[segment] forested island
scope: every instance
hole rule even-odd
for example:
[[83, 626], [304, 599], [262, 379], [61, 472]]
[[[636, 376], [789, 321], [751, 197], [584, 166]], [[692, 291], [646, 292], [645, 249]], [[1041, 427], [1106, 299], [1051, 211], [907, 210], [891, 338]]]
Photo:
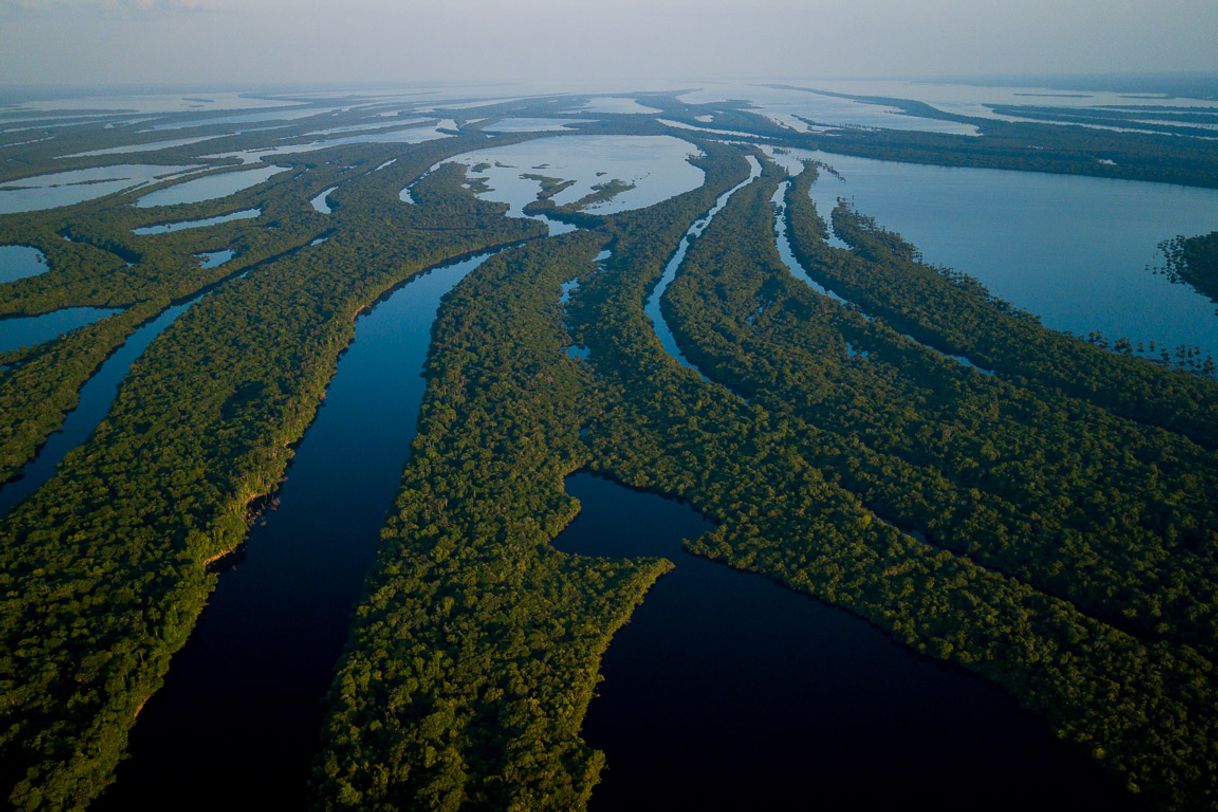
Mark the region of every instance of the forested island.
[[[366, 311], [462, 258], [486, 257], [446, 294], [431, 326], [419, 419], [400, 426], [401, 472], [351, 617], [349, 634], [319, 707], [319, 738], [286, 795], [325, 809], [585, 809], [611, 760], [580, 735], [606, 649], [673, 564], [662, 558], [609, 558], [558, 551], [550, 542], [580, 513], [563, 480], [580, 470], [687, 503], [715, 526], [685, 548], [861, 618], [906, 649], [997, 687], [1131, 803], [1162, 810], [1218, 809], [1218, 382], [1200, 358], [1184, 370], [1054, 329], [968, 274], [926, 262], [916, 244], [846, 200], [819, 211], [809, 190], [832, 172], [833, 155], [1218, 188], [1218, 154], [1182, 125], [1136, 135], [1047, 122], [975, 120], [980, 136], [842, 127], [796, 131], [738, 102], [687, 103], [678, 89], [629, 96], [655, 113], [581, 113], [588, 95], [412, 101], [274, 96], [297, 114], [272, 130], [239, 131], [213, 112], [162, 113], [133, 125], [119, 112], [61, 129], [52, 114], [0, 139], [0, 186], [15, 194], [57, 173], [153, 166], [149, 179], [71, 203], [0, 214], [0, 244], [38, 249], [47, 269], [0, 285], [0, 323], [80, 306], [112, 309], [88, 325], [0, 354], [0, 656], [0, 791], [12, 809], [77, 809], [123, 796], [122, 760], [145, 705], [163, 686], [254, 523], [277, 521], [271, 507]], [[514, 217], [479, 154], [548, 139], [554, 148], [611, 138], [595, 174], [560, 164], [518, 168], [529, 198]], [[608, 162], [637, 138], [677, 146], [701, 180], [647, 200], [653, 178]], [[1170, 273], [1215, 300], [1218, 232], [1163, 243]], [[155, 206], [146, 196], [263, 169], [267, 176], [231, 191]], [[100, 406], [83, 405], [91, 379], [155, 324]], [[1121, 113], [1017, 106], [1021, 118], [1125, 124]], [[676, 270], [658, 304], [685, 364], [666, 350], [644, 306], [672, 262]], [[99, 412], [77, 443], [58, 452], [53, 438], [77, 408]], [[852, 96], [851, 100], [939, 120], [953, 117], [916, 101]], [[495, 131], [509, 119], [568, 121], [561, 131]], [[820, 159], [779, 160], [784, 150], [815, 150]]]

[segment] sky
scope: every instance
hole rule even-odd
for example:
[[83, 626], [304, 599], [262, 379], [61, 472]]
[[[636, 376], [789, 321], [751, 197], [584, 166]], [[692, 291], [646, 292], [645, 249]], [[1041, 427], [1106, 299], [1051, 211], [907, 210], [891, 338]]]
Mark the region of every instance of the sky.
[[735, 0], [0, 0], [0, 84], [121, 85], [125, 84], [228, 85], [459, 81], [589, 81], [812, 77], [917, 77], [949, 75], [1150, 73], [1218, 70], [1218, 3], [1214, 0]]

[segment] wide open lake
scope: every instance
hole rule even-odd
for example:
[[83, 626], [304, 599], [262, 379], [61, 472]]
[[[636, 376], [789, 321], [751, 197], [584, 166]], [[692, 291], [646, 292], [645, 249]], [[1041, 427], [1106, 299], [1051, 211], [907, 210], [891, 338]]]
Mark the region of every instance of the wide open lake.
[[552, 543], [564, 552], [613, 558], [662, 556], [678, 566], [658, 581], [628, 624], [616, 634], [602, 663], [603, 680], [581, 730], [588, 744], [606, 752], [607, 767], [592, 797], [591, 810], [688, 809], [975, 809], [1135, 809], [1132, 799], [1085, 757], [1054, 738], [1046, 727], [988, 682], [900, 647], [865, 621], [765, 579], [684, 552], [681, 540], [704, 534], [712, 526], [688, 506], [582, 472], [566, 479], [567, 491], [581, 501], [581, 513]]
[[542, 138], [502, 147], [491, 147], [463, 154], [449, 160], [466, 164], [471, 179], [483, 178], [492, 189], [478, 195], [482, 199], [509, 203], [509, 216], [523, 216], [523, 207], [536, 199], [542, 187], [541, 180], [522, 177], [527, 174], [576, 182], [550, 199], [558, 206], [577, 201], [593, 192], [593, 186], [615, 179], [634, 184], [634, 188], [621, 192], [608, 201], [587, 207], [587, 212], [606, 214], [649, 206], [700, 186], [705, 174], [686, 160], [697, 153], [697, 148], [685, 141], [669, 136], [573, 136]]
[[[1157, 244], [1178, 234], [1195, 235], [1218, 229], [1218, 190], [1121, 180], [985, 169], [939, 167], [879, 161], [818, 152], [801, 154], [829, 163], [845, 177], [844, 182], [825, 172], [811, 190], [819, 213], [827, 219], [839, 196], [851, 201], [859, 212], [874, 217], [881, 226], [899, 232], [922, 251], [927, 263], [952, 267], [977, 278], [995, 295], [1040, 317], [1046, 326], [1084, 336], [1097, 329], [1111, 340], [1127, 336], [1133, 343], [1154, 341], [1171, 349], [1180, 345], [1197, 346], [1218, 359], [1218, 321], [1214, 304], [1185, 285], [1175, 285], [1146, 268], [1161, 262]], [[792, 149], [785, 163], [801, 155]]]

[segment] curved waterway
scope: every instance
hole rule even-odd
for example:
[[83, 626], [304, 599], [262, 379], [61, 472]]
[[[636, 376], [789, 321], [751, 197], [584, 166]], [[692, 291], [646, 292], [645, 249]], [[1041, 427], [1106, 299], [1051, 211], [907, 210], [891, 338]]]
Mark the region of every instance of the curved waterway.
[[123, 810], [161, 807], [188, 793], [191, 807], [293, 809], [307, 807], [306, 781], [323, 719], [323, 698], [347, 635], [350, 618], [375, 555], [381, 526], [398, 490], [426, 383], [421, 374], [430, 342], [431, 327], [444, 294], [492, 254], [484, 254], [418, 275], [357, 320], [355, 340], [344, 354], [313, 424], [307, 429], [276, 499], [279, 507], [253, 528], [240, 551], [224, 561], [219, 583], [187, 644], [174, 658], [163, 688], [148, 701], [132, 733], [127, 760], [95, 808]]
[[[251, 271], [278, 258], [272, 257], [212, 283], [185, 300], [172, 304], [150, 321], [135, 330], [122, 345], [107, 358], [80, 390], [77, 405], [67, 416], [63, 425], [40, 446], [34, 459], [27, 463], [14, 479], [0, 485], [0, 519], [19, 502], [51, 478], [65, 455], [88, 438], [108, 412], [120, 386], [135, 360], [140, 357], [150, 343], [196, 302], [230, 280], [245, 278]], [[201, 259], [201, 268], [214, 268], [232, 259], [234, 251], [226, 250], [194, 255]], [[318, 244], [315, 239], [308, 247]]]
[[0, 486], [0, 517], [4, 516], [19, 502], [51, 478], [65, 455], [86, 440], [108, 412], [120, 386], [131, 366], [153, 340], [205, 293], [183, 303], [168, 307], [156, 317], [139, 328], [108, 358], [80, 389], [78, 404], [66, 417], [60, 429], [53, 433], [39, 449], [35, 457], [23, 467], [17, 478]]
[[694, 371], [705, 381], [711, 380], [683, 355], [671, 330], [667, 324], [661, 309], [661, 301], [665, 292], [674, 279], [687, 253], [691, 241], [702, 234], [713, 218], [726, 204], [734, 193], [750, 183], [761, 174], [762, 168], [756, 158], [750, 155], [745, 158], [749, 162], [750, 174], [746, 180], [719, 196], [714, 206], [690, 227], [682, 238], [676, 251], [665, 267], [662, 277], [646, 300], [644, 308], [665, 351], [683, 366]]
[[564, 552], [615, 558], [662, 555], [678, 565], [656, 583], [630, 621], [614, 637], [600, 667], [605, 678], [589, 708], [581, 733], [590, 745], [606, 752], [607, 766], [591, 800], [590, 809], [905, 809], [925, 804], [936, 809], [1132, 809], [1135, 802], [1092, 762], [1054, 738], [1043, 724], [986, 681], [901, 647], [867, 622], [767, 580], [685, 552], [681, 540], [704, 534], [712, 526], [687, 505], [581, 472], [566, 479], [567, 491], [581, 501], [581, 513], [552, 543]]
[[[774, 226], [777, 246], [781, 259], [792, 275], [799, 279], [819, 293], [853, 309], [869, 320], [873, 317], [859, 306], [820, 284], [815, 280], [794, 254], [787, 235], [785, 195], [790, 181], [786, 181], [780, 184], [771, 201], [775, 207]], [[973, 369], [987, 376], [994, 376], [993, 370], [977, 365], [965, 356], [950, 353], [919, 341], [911, 335], [904, 333], [904, 337], [940, 356]], [[868, 357], [866, 352], [857, 352], [847, 343], [847, 352], [850, 357]]]
[[337, 186], [333, 186], [324, 190], [310, 200], [310, 204], [315, 211], [322, 214], [331, 214], [333, 209], [328, 200], [329, 195], [337, 189]]
[[806, 157], [827, 162], [840, 172], [844, 180], [824, 172], [810, 191], [820, 214], [828, 221], [839, 196], [921, 249], [927, 262], [949, 266], [975, 277], [995, 295], [1039, 317], [1047, 327], [1084, 336], [1096, 329], [1111, 339], [1127, 336], [1134, 344], [1154, 342], [1173, 350], [1180, 345], [1195, 346], [1218, 359], [1218, 320], [1213, 303], [1187, 285], [1174, 284], [1147, 269], [1163, 262], [1157, 244], [1176, 235], [1206, 234], [1218, 226], [1218, 190], [1136, 181], [961, 167], [937, 167], [791, 150], [789, 158]]

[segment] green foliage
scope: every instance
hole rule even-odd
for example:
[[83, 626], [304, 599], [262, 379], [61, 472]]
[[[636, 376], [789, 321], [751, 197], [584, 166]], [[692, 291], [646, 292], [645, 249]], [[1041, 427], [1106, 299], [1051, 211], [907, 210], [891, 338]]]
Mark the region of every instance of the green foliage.
[[1023, 380], [1049, 396], [1053, 388], [1087, 400], [1130, 419], [1178, 432], [1209, 448], [1218, 447], [1218, 386], [1212, 381], [1163, 369], [1142, 359], [1112, 353], [1043, 327], [1034, 318], [995, 299], [970, 276], [922, 265], [911, 246], [892, 233], [876, 227], [869, 219], [840, 205], [833, 213], [835, 232], [855, 248], [854, 254], [832, 248], [821, 238], [824, 227], [807, 192], [816, 172], [810, 167], [791, 183], [786, 198], [791, 249], [813, 278], [925, 344], [969, 358], [977, 364]]
[[[138, 359], [102, 425], [0, 528], [0, 790], [20, 809], [81, 808], [108, 783], [136, 715], [188, 635], [215, 582], [206, 565], [243, 541], [251, 501], [275, 489], [323, 395], [359, 310], [432, 263], [524, 241], [487, 261], [448, 296], [435, 325], [419, 432], [334, 684], [313, 782], [321, 808], [583, 809], [605, 762], [578, 735], [606, 645], [668, 563], [658, 560], [612, 561], [562, 554], [547, 544], [577, 512], [562, 477], [584, 466], [689, 501], [718, 525], [691, 548], [853, 611], [912, 648], [981, 673], [1162, 808], [1215, 808], [1218, 605], [1218, 385], [1054, 333], [992, 296], [968, 276], [923, 265], [916, 248], [859, 213], [838, 208], [833, 224], [854, 251], [834, 250], [807, 193], [814, 169], [790, 182], [784, 208], [791, 246], [811, 277], [859, 305], [843, 307], [792, 277], [776, 253], [771, 197], [782, 179], [773, 166], [737, 193], [692, 246], [661, 307], [684, 351], [711, 381], [667, 358], [642, 307], [688, 227], [749, 173], [741, 149], [681, 133], [703, 151], [704, 186], [643, 210], [600, 216], [578, 210], [629, 188], [613, 179], [576, 204], [553, 206], [565, 182], [539, 175], [543, 196], [529, 207], [584, 230], [542, 241], [544, 227], [472, 197], [450, 156], [488, 144], [476, 127], [455, 138], [413, 145], [357, 145], [275, 158], [291, 171], [221, 201], [137, 210], [129, 193], [47, 212], [0, 218], [0, 241], [34, 245], [48, 255], [51, 271], [0, 287], [0, 315], [31, 314], [82, 304], [125, 308], [111, 318], [0, 360], [0, 477], [17, 470], [74, 404], [79, 386], [132, 331], [172, 303], [211, 289]], [[738, 104], [690, 105], [664, 94], [639, 98], [673, 120], [753, 133], [755, 140], [891, 159], [1218, 184], [1213, 153], [1182, 139], [987, 122], [979, 139], [910, 132], [840, 132], [832, 138], [794, 134]], [[27, 149], [0, 169], [3, 184], [47, 170], [127, 162], [131, 156], [55, 159], [59, 154], [158, 138], [102, 119]], [[253, 208], [261, 218], [144, 238], [132, 228]], [[674, 134], [648, 116], [604, 114], [580, 133]], [[559, 97], [495, 103], [475, 116], [554, 115], [571, 103]], [[283, 143], [306, 143], [310, 129], [364, 120], [355, 111], [294, 121]], [[215, 154], [263, 145], [252, 132], [203, 142]], [[165, 166], [199, 161], [196, 146], [141, 155]], [[199, 269], [193, 254], [227, 247], [239, 255], [220, 269]], [[1190, 272], [1209, 254], [1210, 241], [1176, 245]], [[312, 212], [308, 198], [334, 185], [332, 215]], [[224, 127], [188, 116], [186, 135], [220, 135]], [[942, 355], [961, 354], [998, 374], [989, 378]], [[565, 310], [557, 302], [561, 283], [582, 283]], [[403, 206], [397, 192], [438, 164]], [[562, 352], [573, 341], [591, 349], [579, 363]], [[206, 172], [230, 171], [233, 159], [213, 159]], [[613, 254], [598, 272], [592, 258], [606, 246]], [[463, 123], [473, 112], [436, 110]], [[501, 134], [496, 145], [534, 136]]]
[[[1091, 404], [975, 373], [816, 293], [788, 273], [776, 253], [769, 200], [779, 179], [769, 173], [736, 194], [692, 247], [663, 307], [685, 355], [739, 396], [672, 367], [662, 373], [638, 312], [641, 293], [659, 278], [663, 261], [638, 259], [620, 238], [605, 277], [593, 278], [579, 296], [587, 310], [576, 335], [591, 348], [591, 365], [619, 385], [624, 404], [588, 440], [607, 469], [630, 483], [680, 494], [722, 525], [693, 549], [778, 579], [860, 614], [920, 651], [959, 663], [992, 679], [1085, 750], [1102, 749], [1108, 767], [1167, 807], [1212, 804], [1217, 761], [1212, 741], [1214, 669], [1189, 643], [1212, 651], [1213, 539], [1208, 529], [1201, 556], [1163, 526], [1108, 526], [1131, 498], [1130, 515], [1210, 529], [1212, 485], [1194, 486], [1215, 472], [1210, 457], [1187, 440], [1116, 417]], [[1158, 604], [1170, 593], [1185, 602], [1170, 612]], [[1168, 479], [1161, 492], [1143, 489], [1159, 475]], [[868, 357], [849, 357], [845, 341], [868, 351]], [[923, 529], [927, 539], [898, 531], [894, 524]]]
[[603, 758], [579, 740], [579, 726], [596, 683], [598, 658], [652, 581], [668, 567], [661, 561], [621, 562], [565, 555], [546, 543], [574, 516], [576, 505], [563, 491], [562, 478], [588, 460], [577, 434], [581, 421], [598, 409], [586, 369], [562, 356], [566, 337], [557, 303], [559, 286], [574, 273], [589, 273], [604, 237], [578, 234], [505, 252], [489, 260], [451, 293], [434, 330], [427, 396], [399, 498], [331, 694], [323, 751], [315, 770], [320, 806], [329, 809], [449, 808], [582, 809], [599, 773]]
[[[544, 230], [536, 222], [505, 219], [500, 206], [476, 201], [460, 188], [460, 170], [433, 173], [421, 185], [434, 205], [404, 206], [396, 198], [396, 190], [444, 157], [470, 148], [472, 143], [451, 139], [411, 148], [391, 169], [350, 181], [349, 195], [328, 222], [335, 234], [323, 245], [286, 255], [200, 301], [154, 342], [134, 366], [107, 416], [90, 440], [69, 454], [53, 479], [10, 513], [0, 533], [0, 615], [3, 728], [0, 732], [0, 783], [10, 803], [19, 808], [63, 808], [83, 805], [107, 784], [140, 704], [158, 687], [172, 654], [185, 640], [214, 583], [205, 563], [239, 544], [246, 533], [246, 504], [276, 486], [334, 371], [337, 356], [351, 339], [356, 311], [425, 267], [490, 246], [518, 241]], [[236, 392], [260, 391], [237, 409], [226, 408]]]

